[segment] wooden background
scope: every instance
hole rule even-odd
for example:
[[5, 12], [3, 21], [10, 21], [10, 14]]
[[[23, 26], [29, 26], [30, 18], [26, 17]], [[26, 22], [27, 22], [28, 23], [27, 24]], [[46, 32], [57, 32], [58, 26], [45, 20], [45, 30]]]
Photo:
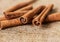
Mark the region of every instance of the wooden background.
[[[0, 31], [0, 42], [60, 42], [60, 22], [53, 22], [55, 23], [50, 23], [45, 25], [42, 27], [36, 27], [38, 26], [33, 27], [32, 25], [25, 25], [21, 26], [13, 27], [3, 30]], [[20, 2], [29, 1], [27, 0], [0, 0], [0, 16], [4, 15], [3, 14], [3, 11], [9, 8], [9, 7], [14, 5]], [[54, 8], [53, 12], [60, 12], [60, 0], [37, 0], [37, 2], [35, 2], [33, 6], [36, 7], [34, 6], [43, 5], [52, 4], [53, 3], [54, 4]]]

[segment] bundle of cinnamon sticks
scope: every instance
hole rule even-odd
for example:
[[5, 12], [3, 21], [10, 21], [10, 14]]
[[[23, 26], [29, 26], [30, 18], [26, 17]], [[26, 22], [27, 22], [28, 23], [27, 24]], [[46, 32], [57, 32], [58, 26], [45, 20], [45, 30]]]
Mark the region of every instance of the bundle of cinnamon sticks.
[[46, 5], [48, 6], [42, 5], [37, 6], [39, 7], [33, 8], [33, 1], [28, 1], [30, 2], [26, 2], [20, 3], [8, 9], [3, 12], [4, 16], [1, 16], [0, 19], [0, 30], [4, 28], [15, 26], [27, 24], [31, 23], [36, 26], [40, 26], [43, 25], [44, 22], [49, 22], [60, 21], [60, 13], [57, 12], [57, 13], [48, 14], [53, 10], [54, 5], [52, 4]]

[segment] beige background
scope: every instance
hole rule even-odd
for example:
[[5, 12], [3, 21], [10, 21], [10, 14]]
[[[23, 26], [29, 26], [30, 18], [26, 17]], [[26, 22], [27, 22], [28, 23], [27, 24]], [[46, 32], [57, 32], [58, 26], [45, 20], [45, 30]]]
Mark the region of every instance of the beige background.
[[[35, 26], [34, 27], [30, 25], [18, 26], [17, 27], [13, 27], [3, 30], [0, 31], [0, 42], [60, 42], [60, 22], [54, 22], [54, 23], [51, 23], [43, 26], [43, 27], [37, 27], [37, 26]], [[26, 0], [0, 0], [0, 16], [2, 16], [4, 14], [2, 12], [7, 9], [7, 8], [16, 4], [20, 2], [26, 1]], [[60, 11], [60, 0], [39, 0], [33, 6], [37, 6], [43, 4], [43, 5], [47, 5], [47, 4], [53, 3], [54, 4], [54, 11], [57, 11], [58, 12]], [[28, 0], [27, 0], [28, 1]]]

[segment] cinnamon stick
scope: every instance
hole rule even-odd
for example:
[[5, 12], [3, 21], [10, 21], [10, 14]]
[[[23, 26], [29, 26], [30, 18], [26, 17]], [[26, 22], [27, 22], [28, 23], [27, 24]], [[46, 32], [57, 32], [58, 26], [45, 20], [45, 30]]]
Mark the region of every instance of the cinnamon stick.
[[39, 26], [44, 22], [45, 18], [50, 11], [51, 9], [52, 11], [53, 5], [54, 4], [52, 4], [48, 6], [37, 16], [34, 20], [33, 18], [32, 24], [35, 25]]
[[29, 11], [19, 11], [17, 12], [7, 12], [5, 15], [6, 18], [9, 19], [13, 19], [21, 16], [28, 12]]
[[56, 12], [58, 13], [53, 13], [47, 16], [46, 18], [46, 22], [51, 22], [60, 21], [60, 13]]
[[42, 11], [45, 7], [46, 6], [40, 6], [30, 11], [24, 15], [20, 17], [20, 19], [21, 23], [25, 24], [30, 22], [32, 20], [33, 16]]
[[12, 12], [23, 7], [28, 5], [32, 3], [34, 1], [28, 1], [30, 2], [25, 2], [17, 4], [18, 5], [12, 6], [12, 7], [8, 9], [4, 12], [2, 13], [8, 12]]
[[19, 25], [21, 25], [20, 19], [18, 18], [9, 20], [1, 21], [0, 22], [0, 30], [4, 28], [11, 27]]
[[[6, 14], [10, 13], [9, 14], [7, 17], [6, 15], [0, 16], [0, 21], [12, 19], [17, 18], [20, 16], [21, 16], [28, 12], [29, 11], [22, 11], [18, 12], [12, 12], [9, 13], [8, 11]], [[14, 14], [11, 16], [10, 17], [11, 14], [12, 13]], [[17, 15], [16, 16], [16, 14], [17, 14]]]

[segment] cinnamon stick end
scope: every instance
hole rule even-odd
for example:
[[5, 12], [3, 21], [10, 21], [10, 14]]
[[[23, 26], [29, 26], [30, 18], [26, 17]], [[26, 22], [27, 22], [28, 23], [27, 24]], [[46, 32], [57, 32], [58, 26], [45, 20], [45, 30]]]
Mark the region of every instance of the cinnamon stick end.
[[22, 17], [20, 17], [20, 20], [22, 24], [26, 24], [27, 23], [27, 19]]
[[39, 26], [41, 24], [37, 21], [34, 20], [32, 21], [33, 25]]

